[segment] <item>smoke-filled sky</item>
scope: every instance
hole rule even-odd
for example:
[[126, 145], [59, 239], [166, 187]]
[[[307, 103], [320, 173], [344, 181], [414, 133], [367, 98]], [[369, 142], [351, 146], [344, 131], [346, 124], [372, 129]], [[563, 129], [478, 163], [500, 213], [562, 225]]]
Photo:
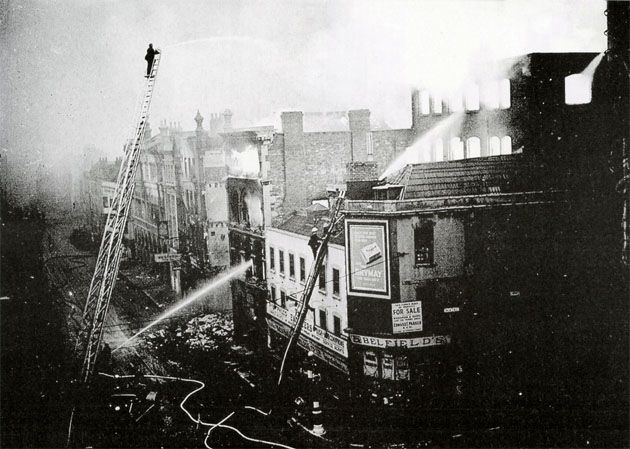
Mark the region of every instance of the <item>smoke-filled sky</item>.
[[210, 113], [232, 108], [234, 126], [273, 124], [269, 118], [281, 110], [326, 111], [371, 108], [374, 120], [382, 120], [392, 127], [410, 127], [410, 87], [421, 85], [446, 89], [459, 85], [469, 71], [480, 70], [493, 59], [539, 51], [601, 51], [605, 49], [604, 0], [462, 0], [423, 1], [383, 0], [328, 1], [318, 0], [58, 0], [0, 0], [1, 69], [0, 146], [8, 151], [45, 155], [69, 165], [82, 148], [91, 143], [111, 157], [121, 155], [123, 143], [131, 130], [144, 79], [144, 54], [149, 41], [164, 51], [150, 120], [155, 130], [160, 120], [179, 121], [184, 129], [194, 129], [193, 118], [198, 108], [205, 117]]

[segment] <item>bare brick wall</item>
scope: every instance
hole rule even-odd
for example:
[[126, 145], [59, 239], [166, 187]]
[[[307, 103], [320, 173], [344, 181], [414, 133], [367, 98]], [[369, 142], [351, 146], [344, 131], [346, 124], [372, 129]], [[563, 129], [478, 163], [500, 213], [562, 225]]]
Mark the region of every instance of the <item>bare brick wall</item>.
[[377, 168], [379, 176], [394, 159], [408, 147], [412, 144], [415, 138], [412, 129], [398, 129], [396, 130], [382, 130], [372, 131], [372, 140], [374, 160], [377, 164]]

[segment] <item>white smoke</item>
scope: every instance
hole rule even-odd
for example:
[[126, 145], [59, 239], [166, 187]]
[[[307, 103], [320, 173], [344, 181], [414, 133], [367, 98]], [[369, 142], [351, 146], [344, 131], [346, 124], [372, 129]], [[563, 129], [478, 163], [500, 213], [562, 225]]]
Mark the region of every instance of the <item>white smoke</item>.
[[253, 146], [249, 145], [244, 151], [231, 150], [231, 155], [227, 158], [228, 172], [230, 176], [250, 178], [258, 178], [259, 176], [260, 167], [258, 153], [257, 149]]
[[259, 227], [263, 225], [263, 218], [261, 201], [259, 197], [254, 193], [248, 192], [244, 198], [245, 203], [247, 204], [250, 224], [251, 227]]
[[593, 77], [596, 69], [602, 60], [605, 53], [598, 54], [581, 73], [570, 75], [565, 80], [565, 100], [567, 104], [575, 105], [580, 104], [587, 104], [591, 102], [592, 98], [592, 87]]

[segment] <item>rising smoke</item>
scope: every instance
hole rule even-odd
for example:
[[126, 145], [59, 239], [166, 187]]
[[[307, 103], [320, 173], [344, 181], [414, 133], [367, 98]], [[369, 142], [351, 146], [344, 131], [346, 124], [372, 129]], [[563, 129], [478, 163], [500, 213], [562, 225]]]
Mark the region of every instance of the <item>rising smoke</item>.
[[229, 176], [258, 179], [259, 175], [260, 167], [258, 153], [257, 149], [253, 146], [249, 145], [242, 151], [238, 151], [234, 149], [230, 150], [231, 152], [227, 159], [228, 172]]

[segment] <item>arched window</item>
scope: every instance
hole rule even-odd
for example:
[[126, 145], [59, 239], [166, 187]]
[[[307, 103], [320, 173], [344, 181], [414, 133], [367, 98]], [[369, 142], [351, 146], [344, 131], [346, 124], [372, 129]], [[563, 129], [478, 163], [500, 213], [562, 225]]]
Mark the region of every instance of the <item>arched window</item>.
[[479, 110], [479, 88], [477, 84], [472, 84], [467, 86], [465, 92], [465, 106], [467, 111], [475, 111]]
[[442, 138], [438, 138], [434, 141], [433, 146], [433, 160], [439, 162], [444, 160], [443, 147], [443, 142]]
[[429, 92], [425, 90], [420, 93], [420, 110], [422, 115], [429, 115], [430, 113], [430, 99]]
[[500, 106], [502, 109], [506, 109], [510, 108], [511, 104], [511, 85], [509, 79], [503, 79], [499, 82], [500, 102]]
[[512, 140], [510, 136], [506, 136], [501, 139], [501, 154], [503, 155], [512, 154]]
[[453, 137], [450, 141], [450, 155], [449, 160], [455, 160], [464, 159], [464, 147], [463, 143], [459, 137]]
[[500, 138], [496, 136], [492, 136], [489, 140], [489, 154], [492, 156], [496, 156], [501, 154], [501, 140]]
[[432, 103], [433, 113], [436, 114], [442, 114], [443, 110], [442, 103], [442, 98], [440, 93], [434, 93], [432, 97]]
[[481, 143], [479, 137], [469, 137], [466, 142], [466, 158], [475, 158], [481, 156]]

